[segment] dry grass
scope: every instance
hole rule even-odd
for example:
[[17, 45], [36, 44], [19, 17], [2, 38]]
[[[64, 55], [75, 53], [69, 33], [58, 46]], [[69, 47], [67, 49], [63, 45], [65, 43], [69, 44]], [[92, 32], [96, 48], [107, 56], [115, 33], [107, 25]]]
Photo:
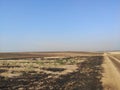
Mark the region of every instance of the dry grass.
[[34, 58], [34, 60], [30, 59], [8, 60], [0, 60], [0, 89], [5, 90], [3, 89], [12, 90], [19, 89], [24, 90], [28, 89], [35, 90], [69, 90], [67, 89], [74, 90], [97, 90], [92, 88], [100, 88], [99, 90], [103, 89], [102, 88], [100, 80], [101, 78], [101, 71], [102, 57], [104, 56], [84, 56], [64, 57], [63, 56], [59, 58], [47, 58], [42, 60], [37, 58]]
[[[54, 73], [49, 70], [46, 69], [49, 68], [61, 68], [61, 67], [65, 69], [64, 72], [60, 73], [61, 74], [65, 73], [63, 74], [65, 74], [69, 72], [71, 72], [77, 68], [76, 64], [80, 62], [84, 61], [84, 58], [82, 61], [81, 59], [75, 60], [73, 58], [69, 59], [65, 58], [66, 59], [58, 60], [0, 60], [0, 68], [1, 70], [5, 70], [5, 72], [0, 73], [0, 76], [8, 77], [12, 77], [20, 75], [22, 75], [22, 72], [26, 72], [35, 71], [38, 73], [42, 71], [46, 72], [47, 73]], [[54, 72], [55, 74], [57, 73], [55, 72]], [[59, 73], [58, 71], [57, 74]], [[44, 71], [43, 69], [44, 67]]]

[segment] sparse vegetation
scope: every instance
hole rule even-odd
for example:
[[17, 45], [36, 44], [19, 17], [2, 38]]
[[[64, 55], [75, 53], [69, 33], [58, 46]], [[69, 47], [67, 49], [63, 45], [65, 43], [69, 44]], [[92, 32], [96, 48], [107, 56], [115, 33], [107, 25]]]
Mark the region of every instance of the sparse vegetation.
[[103, 57], [101, 56], [76, 56], [72, 57], [68, 57], [55, 59], [41, 60], [10, 60], [4, 61], [6, 60], [0, 60], [0, 89], [5, 90], [3, 89], [12, 90], [20, 89], [24, 90], [26, 89], [39, 90], [102, 90], [101, 82], [100, 80], [102, 76], [101, 74], [102, 70], [101, 64], [102, 64]]

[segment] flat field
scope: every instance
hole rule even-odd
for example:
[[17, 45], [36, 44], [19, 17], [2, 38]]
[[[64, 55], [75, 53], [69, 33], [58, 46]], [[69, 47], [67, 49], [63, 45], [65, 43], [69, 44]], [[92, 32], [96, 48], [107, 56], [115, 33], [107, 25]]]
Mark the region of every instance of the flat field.
[[101, 79], [102, 77], [103, 68], [102, 65], [104, 59], [102, 53], [79, 52], [65, 52], [39, 53], [35, 53], [31, 52], [33, 53], [0, 53], [0, 90], [102, 90], [103, 88]]

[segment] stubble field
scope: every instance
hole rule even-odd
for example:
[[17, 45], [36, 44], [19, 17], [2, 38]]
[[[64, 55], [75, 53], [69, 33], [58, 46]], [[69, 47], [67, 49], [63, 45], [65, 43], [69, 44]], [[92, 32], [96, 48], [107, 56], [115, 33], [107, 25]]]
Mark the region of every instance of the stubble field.
[[22, 55], [20, 56], [19, 54], [13, 55], [7, 55], [7, 58], [5, 55], [1, 54], [0, 67], [0, 89], [3, 90], [101, 90], [103, 89], [101, 80], [102, 76], [103, 68], [102, 69], [103, 58], [102, 54], [98, 53], [59, 53], [55, 54], [51, 53], [53, 54], [42, 55], [42, 58], [40, 54], [34, 55], [33, 54], [28, 57]]

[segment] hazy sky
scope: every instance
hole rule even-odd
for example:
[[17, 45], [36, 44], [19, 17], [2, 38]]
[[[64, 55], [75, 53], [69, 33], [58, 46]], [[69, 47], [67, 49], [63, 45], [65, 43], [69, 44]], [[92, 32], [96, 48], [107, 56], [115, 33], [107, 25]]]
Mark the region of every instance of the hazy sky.
[[116, 50], [120, 50], [120, 0], [0, 0], [0, 52], [15, 51], [77, 51], [87, 51]]

